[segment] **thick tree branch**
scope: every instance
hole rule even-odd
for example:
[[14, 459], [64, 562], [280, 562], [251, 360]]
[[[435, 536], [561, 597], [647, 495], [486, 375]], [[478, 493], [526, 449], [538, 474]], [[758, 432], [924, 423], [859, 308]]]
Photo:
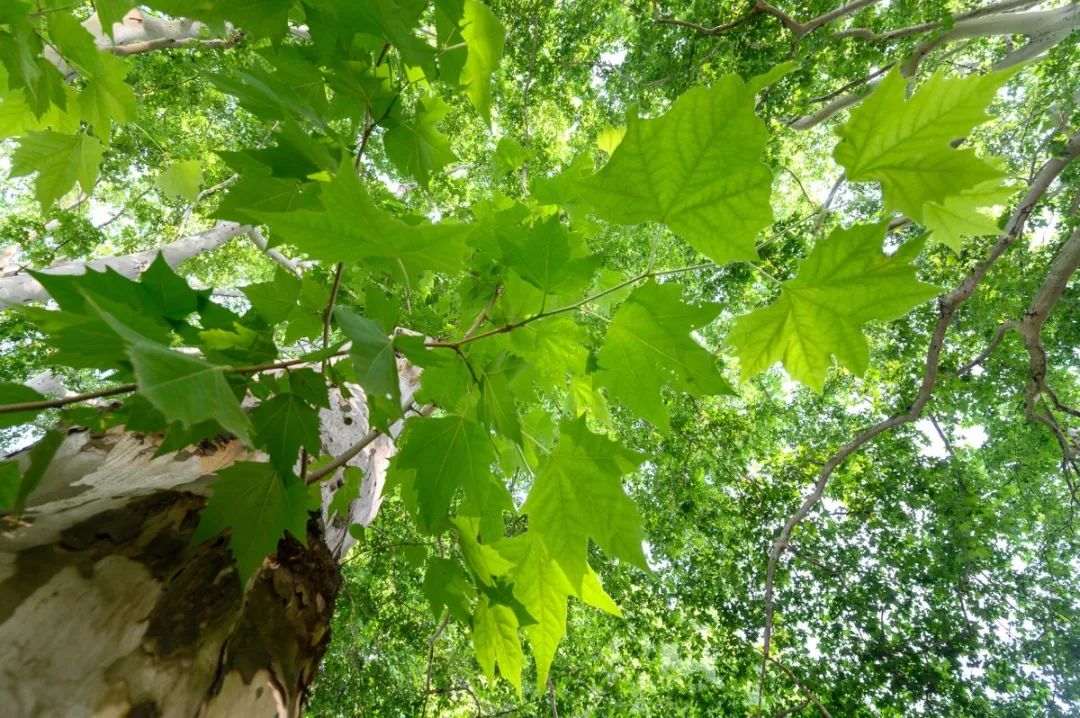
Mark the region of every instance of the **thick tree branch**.
[[1046, 162], [1011, 217], [1003, 232], [984, 257], [969, 273], [958, 287], [939, 299], [939, 316], [931, 335], [922, 382], [915, 398], [907, 410], [896, 414], [867, 428], [833, 454], [820, 471], [817, 482], [798, 508], [787, 520], [773, 543], [768, 559], [765, 590], [765, 620], [763, 642], [763, 660], [760, 678], [762, 690], [770, 652], [773, 627], [775, 581], [778, 564], [795, 528], [821, 500], [832, 474], [847, 458], [876, 437], [899, 426], [916, 420], [929, 400], [936, 384], [945, 337], [959, 307], [971, 297], [992, 266], [1022, 234], [1030, 215], [1051, 184], [1080, 153], [1080, 132], [1070, 138], [1065, 153]]
[[[933, 50], [958, 40], [980, 37], [1023, 35], [1029, 39], [1023, 46], [1009, 52], [994, 64], [994, 70], [1008, 68], [1025, 61], [1043, 57], [1051, 49], [1080, 27], [1080, 4], [1072, 3], [1057, 9], [1033, 12], [989, 14], [968, 17], [955, 23], [950, 29], [938, 36], [920, 43], [901, 65], [901, 72], [906, 77], [913, 77], [921, 63]], [[801, 130], [812, 128], [841, 111], [862, 102], [869, 93], [861, 94], [842, 94], [833, 98], [831, 102], [813, 113], [788, 121], [788, 125], [794, 129]], [[881, 72], [875, 72], [855, 82], [855, 84], [869, 84], [871, 88], [877, 84], [874, 79]]]
[[[160, 252], [172, 268], [185, 260], [216, 248], [236, 237], [253, 231], [250, 226], [229, 222], [222, 222], [213, 228], [184, 238], [158, 248], [121, 256], [98, 259], [84, 262], [63, 262], [41, 270], [46, 274], [68, 275], [81, 274], [89, 270], [103, 271], [109, 268], [130, 279], [134, 279], [147, 269]], [[37, 280], [25, 273], [0, 278], [0, 307], [47, 300], [49, 295]]]
[[[835, 38], [855, 38], [873, 42], [885, 42], [931, 31], [942, 27], [944, 22], [934, 21], [878, 33], [866, 28], [852, 28], [835, 33]], [[1042, 0], [1007, 0], [1004, 2], [996, 3], [955, 15], [950, 21], [954, 24], [965, 19], [1026, 8], [1038, 4]]]

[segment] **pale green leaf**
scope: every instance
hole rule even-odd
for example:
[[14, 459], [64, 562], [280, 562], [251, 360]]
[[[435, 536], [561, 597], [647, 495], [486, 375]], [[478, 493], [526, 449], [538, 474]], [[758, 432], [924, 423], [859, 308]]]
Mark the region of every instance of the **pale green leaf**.
[[818, 243], [807, 259], [802, 262], [796, 277], [783, 283], [779, 298], [772, 304], [739, 318], [728, 336], [728, 342], [736, 348], [744, 378], [764, 370], [779, 360], [793, 378], [820, 392], [832, 357], [857, 375], [862, 375], [869, 363], [869, 346], [861, 328], [867, 321], [896, 319], [938, 293], [938, 288], [918, 281], [911, 262], [923, 243], [914, 239], [893, 255], [885, 255], [881, 249], [888, 223], [881, 223], [834, 230], [828, 239]]
[[842, 139], [834, 148], [833, 157], [845, 168], [847, 178], [854, 182], [875, 180], [881, 183], [886, 209], [899, 211], [921, 223], [924, 219], [924, 206], [1002, 176], [1001, 170], [993, 163], [977, 157], [973, 149], [952, 147], [951, 143], [966, 136], [974, 127], [989, 118], [985, 110], [999, 88], [1015, 74], [1016, 69], [949, 79], [940, 73], [935, 74], [909, 99], [905, 99], [907, 81], [895, 67], [863, 102], [852, 111], [850, 118], [838, 131]]
[[90, 193], [95, 183], [103, 154], [103, 146], [96, 138], [82, 134], [68, 135], [47, 130], [30, 133], [20, 139], [18, 146], [13, 154], [10, 175], [14, 177], [26, 176], [36, 172], [35, 195], [44, 210], [48, 210], [58, 198], [64, 195], [78, 183], [83, 192]]
[[563, 570], [572, 586], [579, 588], [583, 585], [587, 571], [587, 539], [592, 538], [607, 552], [642, 568], [647, 568], [641, 546], [642, 524], [637, 509], [622, 488], [620, 478], [638, 467], [641, 457], [628, 449], [602, 436], [589, 432], [583, 417], [561, 423], [559, 440], [538, 473], [522, 511], [529, 516], [530, 531], [536, 531], [553, 559]]
[[683, 286], [675, 284], [659, 284], [650, 281], [635, 290], [616, 312], [598, 357], [597, 381], [613, 395], [659, 429], [665, 431], [669, 428], [669, 417], [661, 396], [661, 388], [668, 387], [695, 396], [732, 393], [732, 388], [716, 368], [716, 358], [690, 336], [692, 331], [712, 321], [720, 311], [719, 304], [687, 305], [682, 300]]
[[491, 85], [491, 76], [497, 68], [501, 59], [505, 40], [505, 32], [498, 19], [486, 5], [478, 0], [465, 0], [463, 17], [460, 22], [461, 34], [467, 46], [467, 55], [461, 74], [460, 83], [464, 85], [469, 99], [484, 120], [490, 125]]
[[696, 87], [681, 95], [666, 113], [652, 120], [629, 116], [626, 134], [603, 169], [581, 186], [586, 199], [592, 203], [599, 217], [621, 224], [662, 222], [715, 262], [722, 263], [735, 260], [756, 259], [755, 236], [773, 220], [769, 202], [772, 174], [762, 160], [767, 135], [764, 123], [754, 114], [754, 91], [736, 75], [725, 75], [712, 88]]
[[173, 198], [179, 198], [193, 203], [198, 199], [200, 186], [203, 180], [201, 161], [195, 160], [184, 160], [172, 163], [163, 170], [155, 180], [155, 185], [166, 195]]

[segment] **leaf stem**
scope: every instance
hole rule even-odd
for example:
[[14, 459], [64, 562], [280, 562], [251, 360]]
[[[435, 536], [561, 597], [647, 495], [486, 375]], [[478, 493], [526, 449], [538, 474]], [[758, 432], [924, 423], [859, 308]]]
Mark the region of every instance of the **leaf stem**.
[[481, 333], [467, 334], [459, 339], [451, 341], [442, 340], [426, 342], [425, 348], [444, 348], [457, 350], [462, 345], [512, 331], [542, 319], [580, 309], [596, 300], [644, 280], [656, 277], [673, 275], [687, 272], [718, 267], [713, 261], [676, 269], [656, 271], [648, 270], [604, 290], [571, 304], [538, 313], [520, 320], [503, 325]]

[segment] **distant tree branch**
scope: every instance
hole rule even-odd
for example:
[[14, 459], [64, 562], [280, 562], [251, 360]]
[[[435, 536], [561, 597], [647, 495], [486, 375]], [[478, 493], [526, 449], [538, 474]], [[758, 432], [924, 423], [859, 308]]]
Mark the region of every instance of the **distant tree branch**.
[[[1019, 48], [1011, 50], [994, 64], [994, 69], [1004, 69], [1028, 60], [1042, 57], [1053, 47], [1064, 40], [1080, 27], [1080, 4], [1074, 3], [1051, 10], [1019, 13], [1007, 13], [1002, 10], [1022, 6], [1017, 4], [1001, 3], [994, 14], [989, 13], [990, 6], [980, 15], [969, 14], [955, 22], [950, 29], [919, 44], [901, 64], [901, 73], [906, 77], [913, 77], [923, 60], [935, 49], [959, 40], [980, 37], [1022, 35], [1029, 41]], [[817, 125], [843, 110], [862, 102], [868, 94], [839, 94], [832, 92], [814, 100], [832, 99], [829, 103], [813, 113], [790, 120], [786, 123], [795, 130], [806, 130]], [[849, 84], [855, 86], [867, 84], [876, 85], [876, 80], [883, 72], [879, 70]]]
[[659, 13], [659, 8], [654, 3], [654, 23], [672, 25], [692, 29], [702, 35], [720, 35], [761, 14], [773, 16], [787, 29], [797, 37], [801, 38], [817, 29], [842, 17], [858, 11], [882, 0], [854, 0], [836, 9], [813, 18], [805, 22], [800, 22], [780, 8], [764, 0], [756, 0], [746, 13], [737, 19], [710, 27], [701, 24], [683, 20], [662, 17]]
[[916, 420], [929, 400], [936, 383], [946, 334], [960, 306], [971, 297], [992, 266], [1021, 235], [1032, 212], [1057, 177], [1080, 153], [1080, 132], [1071, 137], [1062, 156], [1052, 158], [1045, 163], [1014, 212], [1002, 233], [983, 259], [973, 267], [959, 286], [939, 299], [938, 319], [931, 334], [921, 386], [909, 408], [867, 428], [835, 452], [821, 469], [816, 483], [795, 512], [788, 518], [774, 542], [768, 558], [764, 599], [765, 617], [762, 664], [760, 678], [759, 693], [763, 690], [765, 675], [771, 648], [775, 602], [775, 584], [777, 567], [795, 528], [821, 500], [832, 474], [847, 458], [876, 437], [899, 426]]
[[[168, 264], [172, 267], [187, 259], [216, 248], [236, 237], [252, 231], [252, 227], [232, 222], [222, 222], [213, 228], [175, 241], [161, 247], [131, 254], [80, 262], [61, 262], [41, 271], [46, 274], [68, 275], [81, 274], [91, 269], [101, 271], [109, 268], [130, 279], [138, 277], [151, 264], [158, 254], [162, 254]], [[29, 275], [19, 274], [0, 278], [0, 307], [47, 300], [48, 294], [40, 283]]]

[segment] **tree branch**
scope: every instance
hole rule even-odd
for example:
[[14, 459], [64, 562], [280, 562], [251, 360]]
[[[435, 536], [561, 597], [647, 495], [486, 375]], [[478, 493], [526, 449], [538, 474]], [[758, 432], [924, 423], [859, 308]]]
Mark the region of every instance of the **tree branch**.
[[[906, 77], [913, 77], [921, 63], [933, 50], [961, 39], [1002, 35], [1026, 35], [1029, 41], [1020, 48], [1011, 51], [995, 63], [994, 69], [1004, 69], [1028, 60], [1042, 57], [1053, 47], [1065, 39], [1080, 26], [1080, 4], [1072, 3], [1057, 9], [1037, 12], [970, 15], [958, 21], [947, 31], [918, 45], [912, 53], [901, 65], [901, 73]], [[846, 94], [835, 97], [830, 103], [813, 113], [788, 121], [788, 125], [794, 129], [805, 130], [820, 124], [842, 110], [862, 102], [867, 95]], [[876, 85], [871, 76], [860, 79], [856, 84]]]
[[773, 16], [788, 30], [800, 39], [813, 31], [842, 17], [858, 11], [882, 0], [854, 0], [836, 9], [813, 18], [805, 22], [800, 22], [780, 8], [773, 5], [765, 0], [756, 0], [753, 6], [742, 16], [734, 20], [711, 27], [683, 20], [660, 17], [659, 8], [654, 5], [654, 23], [672, 25], [692, 29], [702, 35], [718, 35], [726, 32], [760, 14]]
[[[160, 252], [171, 268], [185, 260], [219, 247], [237, 236], [252, 232], [252, 227], [231, 222], [222, 222], [213, 228], [181, 239], [157, 248], [131, 254], [80, 262], [65, 262], [53, 265], [43, 270], [44, 274], [67, 275], [82, 274], [89, 270], [104, 271], [107, 267], [130, 279], [134, 279], [147, 269]], [[48, 295], [43, 286], [31, 276], [20, 274], [0, 278], [0, 307], [24, 304], [48, 299]]]
[[898, 413], [869, 427], [835, 452], [822, 468], [817, 481], [796, 511], [788, 518], [774, 542], [768, 558], [764, 601], [765, 613], [763, 660], [760, 677], [759, 694], [763, 690], [765, 674], [770, 653], [773, 627], [775, 580], [780, 557], [788, 546], [793, 530], [821, 500], [833, 472], [852, 454], [878, 436], [899, 426], [916, 420], [929, 400], [937, 380], [940, 359], [947, 331], [959, 307], [971, 297], [992, 266], [1022, 234], [1030, 215], [1049, 187], [1071, 161], [1080, 155], [1080, 132], [1070, 138], [1064, 155], [1047, 161], [1014, 212], [1004, 230], [987, 254], [968, 274], [963, 282], [953, 291], [939, 299], [939, 315], [930, 339], [922, 383], [914, 400], [906, 411]]

